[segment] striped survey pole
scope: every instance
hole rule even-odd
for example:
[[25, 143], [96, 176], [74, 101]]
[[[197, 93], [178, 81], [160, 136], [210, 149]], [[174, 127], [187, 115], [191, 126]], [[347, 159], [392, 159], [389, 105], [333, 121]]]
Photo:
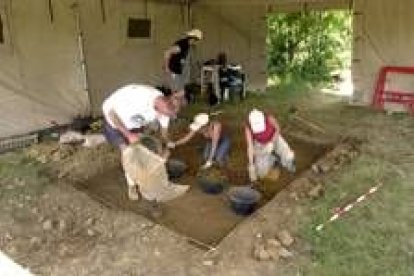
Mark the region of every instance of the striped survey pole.
[[334, 213], [329, 219], [329, 220], [324, 223], [317, 226], [316, 229], [317, 231], [321, 231], [327, 224], [333, 222], [338, 219], [342, 217], [345, 213], [349, 212], [354, 206], [363, 201], [367, 199], [367, 197], [375, 193], [383, 184], [381, 182], [377, 185], [372, 187], [365, 193], [357, 198], [354, 202], [350, 203], [344, 207], [335, 208], [335, 212]]

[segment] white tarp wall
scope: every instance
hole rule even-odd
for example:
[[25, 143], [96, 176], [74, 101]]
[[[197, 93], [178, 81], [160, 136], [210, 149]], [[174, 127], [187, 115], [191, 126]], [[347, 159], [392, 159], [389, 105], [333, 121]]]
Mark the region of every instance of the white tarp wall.
[[76, 22], [73, 10], [71, 9], [72, 1], [64, 0], [54, 1], [53, 10], [49, 9], [48, 1], [18, 0], [0, 0], [0, 14], [2, 22], [4, 41], [0, 45], [0, 137], [20, 134], [51, 126], [51, 122], [64, 123], [69, 121], [74, 117], [89, 114], [89, 103], [87, 94], [83, 87], [83, 76], [81, 71]]
[[[183, 34], [187, 27], [187, 13], [184, 6], [177, 1], [154, 1], [132, 0], [89, 0], [87, 1], [80, 1], [81, 23], [84, 35], [84, 49], [86, 60], [88, 81], [93, 113], [98, 116], [101, 112], [101, 103], [109, 94], [122, 85], [132, 82], [155, 84], [163, 84], [162, 69], [164, 51]], [[129, 18], [150, 20], [150, 38], [129, 38], [127, 34]]]
[[202, 62], [207, 60], [216, 58], [219, 52], [226, 52], [229, 62], [240, 63], [247, 74], [249, 89], [253, 89], [264, 90], [267, 84], [266, 63], [266, 4], [265, 0], [249, 1], [219, 0], [198, 0], [193, 5], [193, 25], [203, 30], [205, 39], [196, 47], [196, 59]]
[[[410, 0], [399, 0], [395, 1], [383, 0], [355, 0], [354, 19], [354, 46], [353, 69], [353, 76], [355, 89], [354, 96], [354, 102], [366, 105], [371, 104], [374, 90], [379, 70], [383, 66], [387, 65], [398, 66], [414, 66], [414, 33], [413, 29], [414, 23], [414, 1]], [[414, 76], [409, 76], [403, 77], [391, 75], [388, 81], [388, 85], [401, 90], [409, 92], [414, 92]], [[395, 109], [395, 105], [389, 108]]]

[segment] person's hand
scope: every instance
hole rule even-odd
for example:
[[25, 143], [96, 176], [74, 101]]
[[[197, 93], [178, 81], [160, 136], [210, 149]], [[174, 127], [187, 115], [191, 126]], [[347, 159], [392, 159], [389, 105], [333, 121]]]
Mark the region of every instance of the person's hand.
[[204, 170], [209, 168], [212, 167], [213, 163], [211, 160], [208, 160], [205, 164], [201, 166], [202, 167], [200, 168]]
[[266, 153], [271, 154], [274, 149], [274, 143], [272, 142], [270, 142], [266, 144], [264, 149]]
[[139, 134], [133, 133], [129, 133], [126, 137], [128, 141], [129, 144], [133, 144], [139, 141], [140, 139], [140, 138]]
[[170, 149], [174, 149], [176, 146], [177, 145], [173, 142], [167, 142], [167, 148]]
[[249, 164], [248, 169], [249, 177], [251, 182], [253, 182], [257, 181], [257, 176], [256, 169], [254, 165], [255, 164]]

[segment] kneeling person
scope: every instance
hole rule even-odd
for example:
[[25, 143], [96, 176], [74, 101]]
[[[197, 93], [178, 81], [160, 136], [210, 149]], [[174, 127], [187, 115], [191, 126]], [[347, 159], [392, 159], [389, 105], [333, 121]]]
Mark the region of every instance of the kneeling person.
[[204, 169], [210, 168], [215, 161], [219, 166], [224, 166], [229, 156], [231, 142], [229, 137], [223, 129], [223, 125], [218, 121], [209, 121], [209, 115], [205, 113], [201, 113], [194, 117], [194, 121], [190, 124], [189, 128], [189, 132], [183, 137], [177, 141], [168, 143], [168, 148], [173, 148], [177, 146], [182, 145], [186, 143], [190, 140], [198, 133], [202, 134], [207, 141], [203, 151], [204, 163], [202, 167]]
[[275, 117], [254, 108], [249, 114], [248, 121], [245, 125], [245, 135], [247, 147], [247, 155], [249, 164], [248, 169], [250, 180], [255, 181], [259, 178], [265, 177], [278, 161], [281, 166], [287, 169], [291, 172], [295, 172], [295, 158], [294, 153], [280, 133], [280, 128]]

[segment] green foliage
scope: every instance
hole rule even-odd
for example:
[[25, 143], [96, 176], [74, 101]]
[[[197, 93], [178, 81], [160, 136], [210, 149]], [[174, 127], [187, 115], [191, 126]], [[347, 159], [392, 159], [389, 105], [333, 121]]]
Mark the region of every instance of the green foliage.
[[288, 75], [295, 75], [315, 82], [327, 80], [331, 72], [349, 66], [351, 51], [351, 16], [349, 12], [339, 11], [327, 11], [325, 12], [313, 11], [284, 14], [278, 14], [270, 15], [267, 20], [268, 30], [267, 42], [268, 54], [268, 70], [271, 75], [277, 75], [283, 78]]

